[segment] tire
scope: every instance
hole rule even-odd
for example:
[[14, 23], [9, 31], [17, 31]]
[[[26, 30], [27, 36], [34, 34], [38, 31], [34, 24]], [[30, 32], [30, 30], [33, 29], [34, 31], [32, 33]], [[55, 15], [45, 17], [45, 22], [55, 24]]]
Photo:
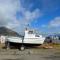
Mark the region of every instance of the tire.
[[22, 45], [20, 48], [21, 51], [25, 50], [25, 46]]

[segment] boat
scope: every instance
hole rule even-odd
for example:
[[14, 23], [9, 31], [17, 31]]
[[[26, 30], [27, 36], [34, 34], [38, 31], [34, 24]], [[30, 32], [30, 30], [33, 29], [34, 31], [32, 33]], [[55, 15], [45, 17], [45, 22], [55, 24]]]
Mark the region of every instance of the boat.
[[[24, 36], [23, 38], [19, 37], [8, 37], [7, 40], [9, 43], [15, 43], [21, 45], [25, 45], [23, 46], [29, 45], [27, 46], [32, 45], [30, 46], [40, 45], [44, 43], [45, 37], [41, 36], [43, 35], [39, 35], [35, 33], [34, 34], [34, 30], [28, 30], [26, 27], [25, 31]], [[8, 45], [9, 45], [9, 44], [8, 43]]]
[[45, 39], [46, 38], [41, 35], [36, 34], [35, 35], [34, 30], [30, 30], [26, 29], [25, 31], [25, 35], [24, 38], [23, 43], [30, 44], [43, 44]]

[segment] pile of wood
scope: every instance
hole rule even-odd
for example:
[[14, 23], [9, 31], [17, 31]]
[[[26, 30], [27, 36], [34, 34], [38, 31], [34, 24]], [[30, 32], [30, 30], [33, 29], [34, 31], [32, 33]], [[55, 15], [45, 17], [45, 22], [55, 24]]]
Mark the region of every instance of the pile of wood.
[[53, 48], [53, 45], [51, 44], [43, 44], [40, 46], [37, 47], [40, 48], [51, 49]]

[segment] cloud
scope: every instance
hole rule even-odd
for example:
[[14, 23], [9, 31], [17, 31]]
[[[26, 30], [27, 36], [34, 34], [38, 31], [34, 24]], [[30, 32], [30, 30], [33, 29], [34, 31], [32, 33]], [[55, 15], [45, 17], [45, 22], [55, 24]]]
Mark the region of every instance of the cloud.
[[50, 22], [49, 23], [44, 25], [44, 24], [40, 27], [47, 28], [59, 28], [60, 26], [60, 17], [55, 17], [54, 19], [50, 20]]
[[44, 24], [42, 24], [41, 27], [46, 28], [44, 27], [48, 27]]
[[41, 25], [41, 31], [44, 32], [48, 33], [49, 34], [60, 33], [60, 17], [58, 17], [60, 16], [56, 17], [48, 22], [48, 24], [45, 24]]
[[[21, 23], [26, 24], [32, 23], [30, 22], [34, 20], [39, 17], [40, 17], [40, 10], [38, 9], [36, 9], [32, 12], [31, 12], [28, 10], [26, 10], [23, 14], [22, 21], [25, 21]], [[41, 15], [42, 15], [42, 14], [41, 13]]]
[[51, 26], [49, 27], [60, 27], [60, 17], [55, 17], [54, 19], [50, 21], [49, 25]]
[[[16, 24], [17, 25], [16, 21], [17, 23], [18, 21], [17, 22], [16, 18], [15, 14], [16, 16], [16, 11], [20, 10], [19, 9], [19, 1], [15, 0], [16, 1], [12, 0], [0, 0], [0, 26], [6, 26], [7, 28], [7, 26], [11, 28]], [[14, 24], [11, 26], [9, 25]]]
[[40, 10], [38, 9], [36, 9], [36, 10], [32, 12], [28, 11], [25, 12], [25, 17], [27, 20], [31, 19], [31, 20], [36, 18], [39, 17], [40, 13], [39, 15]]
[[[43, 31], [44, 31], [50, 34], [59, 33], [60, 31], [60, 17], [55, 17], [54, 19], [50, 20], [50, 22], [48, 24], [42, 25], [42, 28], [44, 28]], [[46, 30], [44, 30], [44, 29], [45, 29]]]
[[28, 23], [30, 25], [32, 21], [38, 20], [36, 19], [40, 17], [43, 15], [40, 11], [39, 9], [36, 9], [32, 12], [28, 10], [26, 10], [22, 11], [22, 15], [24, 16], [20, 17], [19, 18], [19, 24], [20, 24], [18, 28], [20, 28], [20, 33], [22, 30], [23, 32], [26, 27], [27, 27]]
[[[35, 10], [31, 12], [32, 11], [28, 10], [24, 7], [23, 6], [21, 3], [21, 0], [0, 0], [0, 26], [4, 26], [9, 28], [14, 29], [18, 31], [19, 28], [21, 32], [27, 24], [29, 24], [34, 20], [41, 16], [42, 16], [42, 14], [40, 10], [41, 9], [36, 8]], [[21, 15], [17, 15], [16, 16], [17, 12], [21, 12], [19, 14]], [[16, 17], [19, 16], [18, 18]]]

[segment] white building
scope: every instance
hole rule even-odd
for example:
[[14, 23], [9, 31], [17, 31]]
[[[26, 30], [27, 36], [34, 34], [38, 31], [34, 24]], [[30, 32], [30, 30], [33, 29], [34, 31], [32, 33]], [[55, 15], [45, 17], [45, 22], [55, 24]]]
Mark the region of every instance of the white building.
[[5, 43], [6, 37], [2, 35], [0, 37], [0, 43]]

